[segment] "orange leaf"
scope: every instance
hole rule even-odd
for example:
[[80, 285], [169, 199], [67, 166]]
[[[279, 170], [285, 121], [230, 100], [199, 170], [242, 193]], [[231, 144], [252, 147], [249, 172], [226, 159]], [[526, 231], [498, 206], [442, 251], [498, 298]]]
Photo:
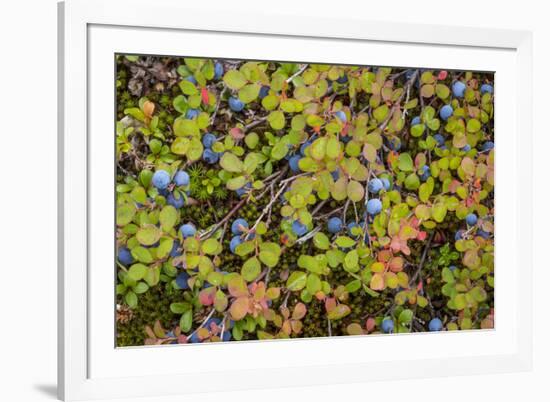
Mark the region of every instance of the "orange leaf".
[[248, 297], [238, 297], [232, 304], [230, 308], [230, 313], [233, 319], [237, 321], [245, 317], [247, 314], [249, 310], [249, 301]]
[[372, 276], [370, 283], [370, 288], [374, 290], [383, 290], [385, 287], [384, 278], [381, 274], [377, 273]]

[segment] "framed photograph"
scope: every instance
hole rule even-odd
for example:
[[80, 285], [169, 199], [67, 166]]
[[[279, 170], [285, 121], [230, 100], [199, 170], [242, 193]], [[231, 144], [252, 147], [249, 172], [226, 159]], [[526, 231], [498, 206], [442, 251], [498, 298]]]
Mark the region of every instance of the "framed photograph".
[[59, 4], [59, 397], [65, 400], [135, 397], [451, 375], [529, 370], [531, 366], [531, 34], [527, 32], [336, 19], [324, 20], [296, 15], [267, 15], [215, 13], [206, 7], [190, 8], [174, 0], [156, 2], [71, 0]]

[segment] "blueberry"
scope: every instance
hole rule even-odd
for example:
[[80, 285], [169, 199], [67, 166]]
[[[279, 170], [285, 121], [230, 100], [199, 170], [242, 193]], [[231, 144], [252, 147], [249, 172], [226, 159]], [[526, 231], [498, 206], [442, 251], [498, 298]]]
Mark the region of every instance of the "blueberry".
[[180, 244], [176, 241], [174, 241], [173, 244], [170, 254], [171, 257], [177, 257], [182, 255], [181, 251], [177, 249], [181, 248], [180, 247]]
[[483, 84], [480, 89], [482, 95], [483, 94], [487, 93], [492, 94], [493, 92], [493, 86], [489, 84]]
[[160, 190], [163, 190], [167, 188], [170, 182], [170, 175], [167, 171], [163, 170], [157, 170], [154, 174], [152, 178], [152, 182], [153, 186]]
[[190, 177], [186, 171], [180, 170], [175, 175], [173, 180], [177, 187], [178, 186], [185, 186], [189, 185], [190, 181]]
[[442, 321], [438, 318], [433, 318], [429, 323], [428, 325], [429, 331], [433, 331], [431, 332], [437, 331], [441, 331], [443, 327]]
[[454, 265], [451, 265], [448, 267], [451, 272], [453, 272], [458, 268]]
[[211, 318], [207, 320], [204, 326], [206, 328], [210, 330], [212, 326], [212, 324], [217, 324], [215, 325], [220, 326], [221, 324], [221, 320], [218, 318]]
[[214, 78], [217, 80], [219, 80], [222, 76], [224, 72], [224, 70], [223, 66], [220, 62], [216, 62], [214, 66]]
[[421, 120], [420, 116], [416, 116], [412, 119], [411, 123], [411, 127], [412, 126], [416, 125], [421, 124]]
[[193, 119], [199, 115], [200, 111], [197, 109], [195, 109], [191, 108], [187, 110], [186, 115], [186, 119]]
[[189, 338], [188, 339], [189, 343], [201, 343], [201, 341], [197, 333], [195, 333]]
[[459, 230], [455, 233], [455, 241], [461, 240], [463, 235], [464, 235], [465, 231], [461, 229]]
[[345, 75], [339, 77], [336, 81], [340, 84], [346, 84], [344, 83], [348, 82], [348, 78], [347, 75], [343, 74]]
[[231, 332], [227, 330], [225, 330], [223, 334], [222, 339], [223, 342], [227, 342], [231, 340], [232, 336], [231, 337]]
[[370, 199], [367, 203], [367, 212], [371, 215], [376, 215], [380, 213], [382, 209], [382, 202], [378, 199]]
[[381, 179], [376, 178], [374, 179], [373, 179], [368, 182], [368, 189], [370, 193], [376, 194], [380, 192], [384, 186], [384, 185]]
[[169, 193], [167, 197], [167, 203], [177, 209], [182, 209], [185, 204], [185, 199], [183, 195], [178, 191], [174, 191], [173, 193]]
[[203, 161], [204, 161], [209, 164], [214, 164], [218, 162], [219, 160], [219, 153], [217, 153], [208, 148], [204, 150], [202, 157]]
[[445, 143], [445, 139], [442, 135], [438, 133], [439, 134], [435, 134], [433, 138], [434, 138], [439, 146], [443, 146]]
[[186, 272], [182, 272], [177, 275], [175, 280], [177, 285], [180, 289], [185, 290], [189, 289], [188, 278], [189, 280], [189, 274]]
[[342, 228], [342, 220], [338, 217], [333, 217], [328, 220], [327, 227], [328, 225], [328, 231], [331, 233], [339, 233]]
[[381, 326], [381, 330], [385, 333], [392, 333], [394, 329], [394, 323], [392, 319], [390, 318], [386, 318], [382, 321]]
[[244, 229], [248, 229], [249, 228], [249, 224], [246, 220], [242, 218], [238, 218], [233, 222], [231, 226], [231, 230], [234, 235], [239, 235], [244, 233]]
[[295, 220], [292, 224], [292, 230], [296, 236], [302, 236], [308, 232], [307, 226], [301, 223], [297, 220]]
[[235, 253], [236, 247], [242, 243], [241, 237], [237, 235], [232, 238], [230, 242], [230, 249], [232, 253]]
[[259, 92], [259, 99], [262, 99], [268, 95], [270, 88], [269, 86], [262, 86]]
[[476, 235], [482, 237], [484, 239], [488, 239], [490, 237], [490, 233], [480, 229], [478, 229], [476, 233]]
[[471, 146], [468, 144], [465, 145], [465, 146], [460, 149], [464, 152], [469, 152], [471, 150]]
[[308, 147], [312, 144], [315, 139], [315, 136], [313, 136], [310, 138], [304, 143], [300, 146], [300, 153], [303, 155], [305, 155], [306, 149]]
[[426, 181], [431, 175], [430, 168], [426, 165], [424, 165], [421, 169], [422, 172], [420, 176], [420, 180], [422, 181]]
[[335, 111], [335, 116], [339, 119], [344, 123], [347, 122], [347, 118], [345, 112], [343, 111], [337, 111], [336, 113]]
[[488, 151], [493, 149], [494, 147], [494, 143], [491, 141], [486, 141], [482, 146], [482, 151]]
[[388, 140], [390, 149], [395, 151], [399, 151], [401, 147], [401, 140], [397, 137], [393, 137]]
[[216, 142], [217, 138], [214, 134], [210, 133], [206, 133], [202, 138], [202, 142], [205, 148], [211, 148], [214, 143]]
[[300, 172], [299, 163], [300, 158], [301, 160], [301, 155], [293, 155], [289, 160], [289, 165], [292, 172], [296, 173]]
[[332, 170], [331, 175], [334, 181], [338, 180], [340, 175], [339, 170], [337, 169], [333, 171]]
[[185, 78], [185, 79], [193, 84], [197, 85], [197, 81], [193, 75], [190, 75]]
[[229, 100], [229, 105], [230, 109], [236, 112], [239, 112], [243, 110], [245, 105], [240, 99], [234, 97], [230, 97]]
[[121, 264], [126, 266], [131, 264], [134, 260], [129, 249], [126, 247], [120, 247], [118, 250], [118, 259]]
[[452, 91], [454, 96], [458, 98], [460, 98], [464, 97], [464, 94], [466, 89], [466, 85], [461, 81], [455, 81], [452, 85]]
[[453, 109], [451, 105], [447, 104], [442, 107], [439, 114], [442, 120], [446, 121], [453, 113]]
[[184, 239], [190, 237], [194, 236], [196, 232], [196, 227], [191, 223], [187, 223], [183, 225], [179, 229], [182, 236]]
[[476, 224], [477, 222], [477, 218], [476, 214], [472, 213], [471, 213], [466, 216], [466, 223], [470, 226], [472, 226]]
[[381, 180], [383, 184], [384, 189], [387, 191], [389, 191], [391, 187], [391, 183], [390, 183], [389, 179], [386, 178], [382, 178]]
[[241, 197], [246, 194], [247, 190], [248, 190], [251, 188], [251, 184], [250, 183], [246, 183], [244, 186], [236, 190], [237, 195], [240, 197]]

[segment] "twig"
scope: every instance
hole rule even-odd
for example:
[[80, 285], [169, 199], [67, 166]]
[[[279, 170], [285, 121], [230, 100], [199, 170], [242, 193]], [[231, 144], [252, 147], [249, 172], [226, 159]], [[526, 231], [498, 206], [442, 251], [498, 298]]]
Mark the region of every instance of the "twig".
[[291, 81], [302, 73], [307, 69], [308, 65], [309, 64], [304, 64], [297, 72], [288, 78], [286, 79], [286, 83], [290, 83]]
[[255, 120], [247, 125], [244, 126], [243, 131], [246, 132], [251, 129], [257, 126], [266, 121], [267, 121], [268, 117], [269, 116], [265, 116]]
[[220, 106], [221, 100], [227, 88], [224, 84], [224, 86], [222, 90], [219, 95], [216, 105], [211, 118], [210, 121], [210, 125], [213, 125], [218, 112]]
[[211, 318], [215, 311], [215, 310], [213, 307], [206, 317], [201, 323], [188, 337], [189, 338], [191, 338], [198, 330], [204, 326], [207, 321]]
[[422, 255], [417, 269], [415, 273], [409, 282], [409, 287], [415, 282], [422, 269], [431, 246], [431, 244], [435, 234], [435, 232], [432, 232], [425, 247]]
[[344, 209], [344, 207], [342, 206], [327, 213], [319, 216], [318, 217], [314, 217], [314, 219], [319, 220], [321, 220], [337, 213]]
[[305, 235], [296, 240], [296, 243], [299, 244], [303, 243], [311, 238], [318, 232], [323, 228], [320, 226], [318, 226]]
[[327, 316], [328, 330], [328, 336], [331, 337], [332, 335], [331, 321]]
[[[380, 124], [379, 128], [382, 132], [386, 128], [394, 113], [400, 106], [401, 102], [405, 96], [406, 92], [407, 91], [403, 91], [403, 92], [392, 106], [389, 113], [387, 118]], [[406, 88], [410, 89], [410, 88], [415, 81], [419, 73], [419, 70], [416, 70], [406, 84]]]
[[248, 197], [245, 197], [219, 222], [212, 227], [212, 228], [205, 232], [200, 235], [200, 239], [203, 240], [208, 238], [222, 225], [230, 219], [233, 214], [237, 211], [248, 201]]
[[279, 197], [281, 193], [285, 190], [286, 186], [286, 184], [284, 184], [275, 195], [271, 199], [267, 205], [265, 206], [260, 215], [257, 219], [255, 223], [250, 229], [248, 233], [245, 238], [245, 240], [247, 239], [250, 234], [257, 226], [266, 213], [271, 210], [271, 208], [274, 203]]

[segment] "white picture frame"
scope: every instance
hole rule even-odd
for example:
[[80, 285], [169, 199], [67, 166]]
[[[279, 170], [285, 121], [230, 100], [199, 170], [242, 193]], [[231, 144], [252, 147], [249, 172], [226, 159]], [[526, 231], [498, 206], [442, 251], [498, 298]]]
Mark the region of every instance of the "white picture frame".
[[[530, 32], [472, 28], [371, 22], [359, 19], [321, 19], [289, 14], [284, 16], [247, 13], [215, 13], [209, 7], [196, 5], [192, 8], [177, 0], [159, 0], [153, 3], [138, 0], [70, 0], [59, 4], [59, 343], [58, 397], [67, 400], [125, 397], [151, 397], [182, 393], [182, 382], [187, 393], [335, 383], [530, 370], [532, 358], [531, 275], [532, 268], [531, 163], [531, 80], [532, 38]], [[113, 290], [112, 272], [94, 269], [102, 261], [113, 261], [114, 252], [109, 243], [114, 207], [112, 166], [105, 162], [111, 155], [113, 67], [106, 65], [115, 52], [186, 55], [364, 64], [409, 65], [450, 68], [457, 67], [496, 71], [496, 86], [500, 96], [495, 102], [498, 151], [496, 177], [497, 216], [495, 301], [498, 305], [495, 330], [431, 334], [331, 338], [264, 342], [236, 342], [232, 344], [114, 349], [113, 298], [99, 296]], [[204, 356], [223, 356], [218, 360], [235, 364], [201, 365]], [[192, 363], [183, 368], [170, 363], [169, 354]], [[334, 47], [329, 57], [315, 49]], [[508, 177], [506, 186], [499, 187], [500, 177]], [[260, 356], [253, 362], [238, 356]], [[179, 17], [193, 12], [193, 20]], [[521, 147], [515, 144], [521, 132]], [[393, 352], [384, 352], [391, 343]], [[296, 357], [292, 363], [285, 356]]]

